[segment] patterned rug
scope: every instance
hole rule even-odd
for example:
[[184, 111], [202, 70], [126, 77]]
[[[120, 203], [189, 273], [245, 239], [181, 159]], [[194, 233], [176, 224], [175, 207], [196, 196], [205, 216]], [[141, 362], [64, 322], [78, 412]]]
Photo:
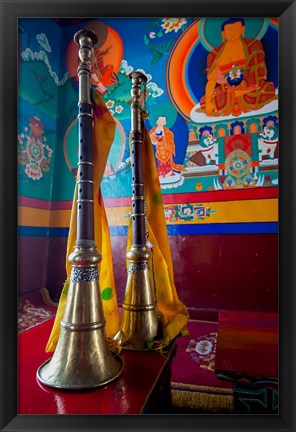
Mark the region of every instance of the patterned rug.
[[57, 309], [57, 303], [55, 303], [51, 300], [47, 288], [41, 288], [40, 290], [20, 296], [18, 300], [18, 332], [24, 331], [41, 323], [55, 316]]
[[233, 410], [233, 384], [217, 378], [214, 371], [218, 324], [214, 322], [196, 321], [190, 320], [187, 327], [190, 334], [177, 340], [177, 354], [173, 363], [171, 384], [173, 401], [173, 406], [177, 408], [197, 410], [202, 412], [219, 413], [231, 413]]

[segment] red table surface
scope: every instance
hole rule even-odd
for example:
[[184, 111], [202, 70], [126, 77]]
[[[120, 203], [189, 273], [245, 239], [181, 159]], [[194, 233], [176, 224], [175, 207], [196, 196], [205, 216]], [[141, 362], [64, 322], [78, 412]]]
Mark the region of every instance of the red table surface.
[[51, 388], [41, 384], [36, 377], [36, 372], [39, 366], [50, 357], [53, 353], [45, 353], [44, 349], [54, 321], [50, 320], [31, 329], [19, 333], [18, 338], [18, 414], [140, 414], [162, 371], [166, 364], [170, 359], [173, 347], [166, 356], [151, 351], [141, 352], [122, 350], [121, 354], [124, 364], [124, 369], [121, 375], [113, 382], [107, 386], [91, 390], [77, 391], [63, 391]]
[[228, 374], [238, 374], [264, 378], [278, 378], [278, 313], [272, 313], [249, 312], [237, 311], [231, 311], [221, 310], [219, 314], [219, 320], [218, 335], [215, 365], [216, 372], [220, 372]]

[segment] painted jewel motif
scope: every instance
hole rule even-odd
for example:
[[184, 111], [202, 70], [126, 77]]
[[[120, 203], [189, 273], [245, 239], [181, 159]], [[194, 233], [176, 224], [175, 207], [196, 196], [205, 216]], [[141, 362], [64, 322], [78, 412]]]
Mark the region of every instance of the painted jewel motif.
[[203, 220], [217, 212], [209, 207], [207, 207], [201, 203], [189, 203], [185, 204], [181, 204], [173, 206], [167, 205], [164, 206], [165, 219], [169, 223], [178, 223], [182, 221], [188, 221]]
[[228, 174], [225, 179], [223, 185], [225, 189], [234, 189], [244, 187], [254, 187], [255, 183], [254, 179], [252, 175], [252, 162], [250, 156], [244, 151], [240, 149], [237, 149], [229, 154], [225, 162], [225, 166]]

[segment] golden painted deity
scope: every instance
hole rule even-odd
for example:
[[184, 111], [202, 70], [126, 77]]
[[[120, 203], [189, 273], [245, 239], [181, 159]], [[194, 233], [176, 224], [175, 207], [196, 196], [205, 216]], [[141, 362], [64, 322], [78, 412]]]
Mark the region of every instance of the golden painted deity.
[[245, 112], [259, 109], [276, 98], [274, 84], [267, 81], [267, 69], [265, 59], [265, 53], [261, 41], [254, 39], [248, 39], [244, 37], [245, 29], [244, 19], [240, 18], [231, 18], [223, 22], [221, 27], [223, 43], [214, 49], [208, 54], [207, 61], [207, 81], [205, 95], [201, 98], [199, 111], [204, 112], [209, 116], [226, 116], [230, 115], [237, 116]]

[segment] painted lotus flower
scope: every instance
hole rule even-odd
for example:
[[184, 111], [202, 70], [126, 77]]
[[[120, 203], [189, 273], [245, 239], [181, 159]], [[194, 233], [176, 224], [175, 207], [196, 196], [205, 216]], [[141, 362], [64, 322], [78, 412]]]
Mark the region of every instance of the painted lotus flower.
[[237, 86], [238, 85], [243, 81], [244, 77], [244, 69], [235, 69], [235, 65], [233, 65], [234, 69], [233, 69], [226, 74], [226, 76], [225, 76], [228, 83], [233, 86]]
[[164, 18], [163, 17], [161, 26], [165, 31], [165, 33], [169, 33], [170, 32], [175, 31], [175, 33], [187, 22], [186, 19], [182, 18]]

